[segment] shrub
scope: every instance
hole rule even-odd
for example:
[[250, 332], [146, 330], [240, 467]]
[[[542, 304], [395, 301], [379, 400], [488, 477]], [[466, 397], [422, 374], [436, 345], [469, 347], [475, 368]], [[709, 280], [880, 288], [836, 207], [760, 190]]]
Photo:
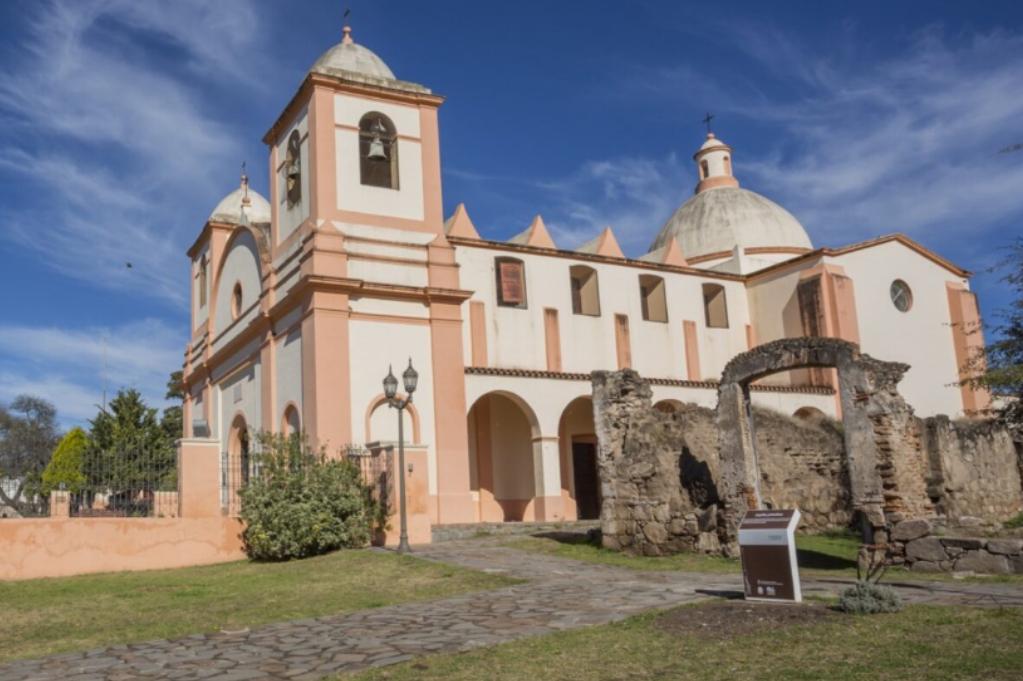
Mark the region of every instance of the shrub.
[[239, 494], [242, 503], [241, 518], [246, 523], [242, 536], [247, 555], [252, 559], [277, 561], [313, 556], [339, 549], [365, 546], [369, 541], [375, 513], [375, 505], [357, 467], [345, 460], [327, 460], [323, 452], [311, 453], [305, 440], [297, 435], [289, 436], [262, 434], [257, 436], [259, 473]]
[[49, 462], [41, 475], [42, 484], [41, 488], [44, 495], [48, 495], [53, 490], [64, 489], [73, 494], [79, 494], [84, 488], [87, 481], [82, 469], [84, 455], [89, 445], [88, 437], [83, 429], [75, 427], [65, 434], [56, 447]]
[[1023, 513], [1020, 513], [1006, 521], [1003, 525], [1006, 528], [1014, 529], [1019, 528], [1023, 528]]
[[840, 594], [838, 609], [844, 612], [855, 614], [893, 613], [902, 610], [902, 601], [898, 594], [889, 586], [864, 581], [860, 581]]

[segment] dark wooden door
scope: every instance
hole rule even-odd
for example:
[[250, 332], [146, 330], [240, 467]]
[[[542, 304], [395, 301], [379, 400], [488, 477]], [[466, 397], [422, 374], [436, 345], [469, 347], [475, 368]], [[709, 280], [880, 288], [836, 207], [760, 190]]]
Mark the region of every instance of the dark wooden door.
[[579, 519], [597, 519], [600, 515], [599, 479], [597, 473], [595, 443], [574, 442], [572, 446], [575, 494]]

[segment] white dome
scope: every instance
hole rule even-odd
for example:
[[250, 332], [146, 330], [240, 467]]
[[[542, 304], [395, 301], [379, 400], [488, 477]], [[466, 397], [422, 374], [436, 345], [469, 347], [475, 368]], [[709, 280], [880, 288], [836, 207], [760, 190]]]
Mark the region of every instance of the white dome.
[[369, 77], [390, 80], [395, 80], [394, 74], [382, 59], [373, 52], [367, 48], [355, 43], [350, 36], [351, 31], [350, 27], [345, 27], [343, 40], [323, 53], [312, 66], [312, 71], [334, 75], [332, 71], [343, 71]]
[[[271, 207], [269, 203], [264, 197], [247, 186], [247, 183], [244, 179], [242, 185], [221, 200], [211, 214], [208, 220], [231, 224], [267, 224], [271, 222]], [[242, 203], [247, 197], [248, 201], [247, 205]], [[247, 219], [243, 221], [243, 212]]]
[[733, 250], [737, 246], [742, 248], [759, 247], [791, 247], [813, 249], [812, 244], [804, 228], [788, 211], [761, 195], [738, 187], [718, 187], [704, 190], [687, 200], [666, 223], [651, 246], [650, 251], [663, 247], [673, 237], [677, 239], [685, 257], [690, 258]]

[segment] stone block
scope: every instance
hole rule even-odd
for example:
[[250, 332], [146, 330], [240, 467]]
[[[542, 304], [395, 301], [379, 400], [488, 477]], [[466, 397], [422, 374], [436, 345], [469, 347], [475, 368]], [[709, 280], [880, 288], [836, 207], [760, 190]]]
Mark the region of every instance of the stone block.
[[699, 535], [697, 546], [697, 549], [702, 552], [715, 554], [720, 553], [721, 547], [719, 539], [716, 533], [704, 532]]
[[909, 560], [916, 561], [930, 561], [936, 563], [947, 559], [947, 555], [944, 547], [939, 539], [935, 537], [925, 537], [909, 542], [906, 546], [906, 555]]
[[986, 540], [981, 538], [963, 537], [942, 537], [940, 540], [943, 545], [947, 547], [955, 547], [968, 550], [978, 550], [984, 548]]
[[643, 532], [646, 538], [653, 544], [662, 544], [667, 540], [668, 536], [667, 530], [663, 524], [655, 522], [647, 522], [643, 528]]
[[983, 550], [970, 550], [956, 560], [955, 565], [955, 571], [972, 571], [985, 574], [1011, 574], [1011, 568], [1008, 559], [1002, 555], [991, 554]]
[[943, 571], [939, 563], [926, 560], [918, 560], [911, 565], [911, 570], [917, 572], [935, 573]]
[[1015, 539], [991, 539], [987, 541], [986, 549], [989, 553], [1005, 555], [1014, 555], [1023, 552], [1023, 540]]
[[1009, 558], [1010, 568], [1014, 574], [1023, 574], [1023, 556], [1014, 556]]
[[894, 541], [903, 541], [908, 542], [926, 536], [931, 533], [932, 527], [929, 521], [922, 519], [907, 520], [895, 525], [891, 533], [891, 539]]

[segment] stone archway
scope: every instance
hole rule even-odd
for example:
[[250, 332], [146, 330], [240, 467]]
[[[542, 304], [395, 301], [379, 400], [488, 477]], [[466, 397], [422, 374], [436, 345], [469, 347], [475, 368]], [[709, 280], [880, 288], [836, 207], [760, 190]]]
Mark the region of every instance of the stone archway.
[[881, 361], [861, 353], [855, 344], [832, 338], [805, 337], [773, 341], [736, 356], [725, 367], [718, 390], [717, 421], [719, 437], [720, 475], [719, 486], [724, 504], [724, 520], [729, 538], [734, 538], [737, 525], [745, 510], [760, 507], [759, 472], [751, 414], [750, 383], [776, 372], [805, 368], [833, 368], [837, 370], [844, 431], [845, 452], [853, 508], [862, 518], [865, 541], [885, 542], [887, 527], [905, 517], [927, 513], [929, 502], [921, 476], [905, 475], [918, 457], [904, 455], [915, 450], [911, 425], [912, 411], [897, 391], [897, 385], [909, 367], [905, 364]]

